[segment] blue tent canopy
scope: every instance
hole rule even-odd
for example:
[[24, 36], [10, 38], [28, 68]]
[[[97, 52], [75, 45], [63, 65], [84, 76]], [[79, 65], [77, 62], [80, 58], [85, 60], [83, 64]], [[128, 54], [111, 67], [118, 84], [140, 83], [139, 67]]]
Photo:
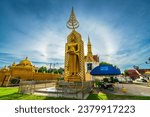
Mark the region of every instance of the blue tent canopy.
[[117, 68], [110, 65], [101, 65], [96, 67], [89, 73], [92, 75], [120, 75], [121, 74], [120, 69], [117, 69]]

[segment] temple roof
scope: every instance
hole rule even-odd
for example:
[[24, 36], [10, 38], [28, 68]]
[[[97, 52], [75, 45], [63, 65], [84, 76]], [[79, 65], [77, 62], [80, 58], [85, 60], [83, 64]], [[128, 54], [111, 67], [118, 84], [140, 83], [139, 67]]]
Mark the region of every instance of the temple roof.
[[32, 62], [28, 60], [28, 58], [27, 56], [24, 60], [20, 61], [19, 65], [27, 65], [32, 66]]
[[12, 65], [12, 66], [16, 66], [16, 65], [15, 61]]
[[99, 56], [97, 55], [93, 55], [92, 52], [92, 46], [90, 41], [90, 37], [88, 36], [87, 50], [87, 56], [85, 56], [85, 62], [99, 62]]
[[137, 71], [141, 74], [145, 74], [146, 72], [150, 72], [150, 69], [137, 69]]
[[128, 76], [133, 77], [139, 77], [140, 75], [140, 73], [135, 69], [131, 69], [127, 70], [128, 72]]
[[6, 66], [6, 65], [1, 69], [0, 70], [1, 71], [8, 71], [9, 70]]
[[97, 55], [93, 55], [93, 59], [97, 62], [99, 62], [99, 56]]

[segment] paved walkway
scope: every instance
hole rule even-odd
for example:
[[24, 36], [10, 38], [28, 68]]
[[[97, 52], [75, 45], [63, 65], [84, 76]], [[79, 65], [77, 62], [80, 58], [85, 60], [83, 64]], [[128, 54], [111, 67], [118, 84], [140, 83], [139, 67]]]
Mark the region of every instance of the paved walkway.
[[[133, 84], [119, 84], [115, 86], [117, 87], [116, 90], [112, 93], [116, 94], [131, 95], [138, 95], [141, 96], [139, 95], [144, 96], [150, 96], [150, 87], [145, 86], [141, 85]], [[124, 93], [121, 91], [122, 87], [126, 88], [127, 92], [125, 93]]]

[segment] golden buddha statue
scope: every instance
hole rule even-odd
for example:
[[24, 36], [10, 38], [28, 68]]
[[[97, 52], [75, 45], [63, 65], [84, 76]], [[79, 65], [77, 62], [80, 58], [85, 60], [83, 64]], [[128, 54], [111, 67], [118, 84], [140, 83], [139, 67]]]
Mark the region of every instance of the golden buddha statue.
[[72, 9], [69, 21], [67, 23], [67, 27], [70, 29], [72, 29], [72, 32], [69, 34], [68, 39], [66, 44], [65, 57], [65, 73], [64, 75], [65, 81], [70, 82], [80, 82], [85, 80], [84, 65], [84, 45], [80, 34], [76, 31], [74, 30], [79, 27], [79, 24], [77, 20], [76, 19], [73, 9]]
[[74, 38], [72, 38], [70, 43], [67, 44], [66, 47], [67, 45], [67, 50], [66, 51], [68, 55], [69, 60], [68, 61], [68, 69], [70, 72], [70, 76], [74, 75], [78, 75], [76, 74], [78, 73], [80, 68], [79, 61], [79, 44], [75, 42]]

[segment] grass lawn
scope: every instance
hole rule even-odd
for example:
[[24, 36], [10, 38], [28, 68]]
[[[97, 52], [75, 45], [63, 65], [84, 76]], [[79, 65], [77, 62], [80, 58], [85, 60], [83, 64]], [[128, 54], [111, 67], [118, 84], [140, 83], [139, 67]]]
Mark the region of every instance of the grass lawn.
[[100, 93], [98, 94], [90, 94], [88, 98], [86, 99], [89, 100], [150, 100], [150, 96], [136, 96], [126, 95], [122, 95], [108, 94]]
[[[69, 100], [71, 99], [63, 98], [58, 98], [52, 97], [40, 96], [25, 94], [21, 95], [23, 94], [18, 93], [18, 88], [16, 87], [0, 87], [0, 100]], [[137, 96], [121, 95], [107, 94], [101, 93], [97, 93], [99, 94], [90, 94], [87, 99], [88, 100], [150, 100], [150, 96]]]
[[99, 94], [90, 94], [87, 99], [88, 100], [108, 100], [108, 98], [106, 94], [102, 93], [97, 93]]

